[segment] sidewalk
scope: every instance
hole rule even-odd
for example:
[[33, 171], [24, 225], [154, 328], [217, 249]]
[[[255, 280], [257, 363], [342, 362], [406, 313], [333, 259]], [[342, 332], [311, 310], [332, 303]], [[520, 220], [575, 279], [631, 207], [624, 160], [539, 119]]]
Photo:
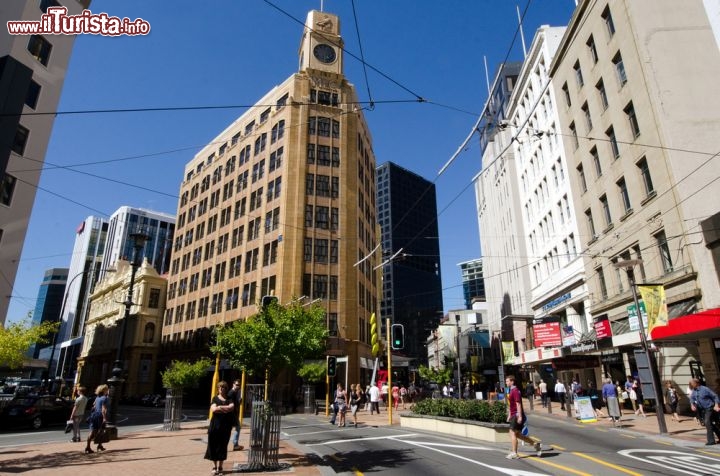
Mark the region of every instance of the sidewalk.
[[[623, 409], [623, 414], [619, 422], [614, 423], [608, 418], [600, 418], [597, 422], [585, 423], [590, 426], [601, 426], [605, 428], [614, 428], [636, 435], [657, 438], [681, 446], [704, 446], [706, 439], [706, 432], [705, 427], [701, 426], [690, 416], [680, 416], [680, 422], [672, 421], [672, 415], [665, 414], [665, 422], [667, 429], [667, 434], [661, 435], [659, 431], [659, 426], [657, 414], [645, 411], [646, 417], [634, 415], [631, 410]], [[574, 411], [572, 413], [573, 417], [568, 418], [565, 410], [561, 410], [559, 402], [552, 402], [552, 413], [548, 413], [548, 409], [542, 407], [540, 400], [535, 400], [534, 409], [530, 410], [527, 404], [525, 410], [535, 415], [575, 422]], [[604, 408], [603, 413], [607, 414]]]
[[[213, 464], [203, 458], [207, 445], [206, 422], [183, 422], [181, 430], [172, 432], [153, 430], [130, 433], [120, 428], [120, 438], [105, 444], [106, 452], [91, 454], [84, 454], [85, 443], [50, 443], [37, 446], [23, 445], [0, 452], [0, 474], [22, 474], [64, 476], [76, 476], [80, 472], [90, 471], [109, 476], [146, 476], [210, 474]], [[320, 476], [329, 472], [312, 453], [308, 455], [281, 435], [278, 461], [291, 467], [278, 473], [291, 473], [301, 476]], [[224, 465], [224, 473], [230, 473], [248, 460], [249, 419], [245, 419], [240, 436], [240, 442], [246, 449], [242, 451], [228, 451], [228, 459]], [[381, 408], [382, 414], [371, 415], [363, 411], [358, 413], [359, 426], [384, 426], [390, 424], [386, 408]], [[323, 415], [307, 414], [303, 416], [313, 422], [327, 423], [328, 419]], [[352, 417], [348, 414], [346, 431], [352, 431]], [[398, 425], [400, 416], [393, 412], [393, 423]], [[240, 474], [269, 474], [245, 472]], [[85, 438], [88, 433], [85, 429], [82, 434]]]

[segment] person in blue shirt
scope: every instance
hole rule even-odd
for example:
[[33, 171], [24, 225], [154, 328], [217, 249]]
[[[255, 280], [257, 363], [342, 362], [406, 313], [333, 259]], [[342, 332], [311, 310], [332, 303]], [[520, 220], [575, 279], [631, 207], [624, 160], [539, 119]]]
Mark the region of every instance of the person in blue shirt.
[[714, 435], [720, 439], [720, 429], [718, 429], [718, 412], [720, 412], [720, 397], [706, 386], [700, 384], [699, 379], [691, 379], [689, 383], [691, 390], [690, 398], [691, 404], [691, 408], [694, 412], [699, 408], [703, 409], [704, 417], [704, 422], [707, 434], [707, 440], [706, 445], [716, 445]]

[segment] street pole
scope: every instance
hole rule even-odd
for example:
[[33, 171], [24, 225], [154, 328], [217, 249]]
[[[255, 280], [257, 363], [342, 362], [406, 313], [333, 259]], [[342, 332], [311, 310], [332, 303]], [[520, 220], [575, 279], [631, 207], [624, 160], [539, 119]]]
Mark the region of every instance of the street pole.
[[614, 266], [618, 268], [624, 268], [626, 271], [640, 325], [640, 335], [643, 348], [647, 358], [650, 369], [651, 381], [655, 393], [656, 401], [656, 416], [658, 421], [659, 431], [660, 434], [667, 434], [667, 428], [664, 415], [662, 391], [657, 365], [654, 354], [650, 350], [645, 332], [645, 327], [643, 323], [636, 287], [634, 275], [634, 266], [643, 262], [638, 259], [615, 262]]
[[457, 388], [458, 395], [461, 396], [462, 386], [461, 373], [460, 350], [460, 314], [456, 314], [456, 334], [457, 356], [457, 369], [458, 373]]
[[117, 418], [120, 394], [124, 380], [122, 377], [123, 369], [123, 355], [127, 325], [130, 318], [131, 308], [133, 304], [133, 295], [134, 285], [137, 270], [142, 263], [143, 256], [142, 251], [146, 242], [150, 237], [140, 232], [135, 232], [128, 237], [134, 241], [134, 252], [131, 263], [131, 273], [127, 296], [125, 303], [124, 317], [120, 326], [120, 333], [116, 356], [112, 371], [112, 377], [107, 380], [109, 388], [108, 401], [109, 413], [108, 426], [111, 437], [117, 438]]

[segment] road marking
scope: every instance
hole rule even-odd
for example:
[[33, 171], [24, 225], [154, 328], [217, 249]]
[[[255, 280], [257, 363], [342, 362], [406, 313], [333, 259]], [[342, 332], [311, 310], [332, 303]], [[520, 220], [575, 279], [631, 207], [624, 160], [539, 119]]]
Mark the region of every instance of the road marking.
[[603, 432], [608, 432], [609, 430], [602, 428], [594, 428], [598, 431]]
[[558, 449], [565, 452], [566, 448], [556, 444], [551, 444], [550, 446], [554, 449]]
[[363, 473], [356, 468], [353, 467], [352, 469], [353, 473], [357, 476], [364, 476], [364, 473]]
[[385, 439], [397, 439], [403, 437], [417, 436], [419, 434], [414, 434], [410, 434], [394, 435], [389, 436], [371, 437], [358, 438], [339, 440], [334, 440], [326, 441], [321, 443], [307, 444], [304, 446], [322, 446], [330, 444], [348, 443], [352, 443], [360, 441], [382, 440]]
[[554, 468], [563, 470], [579, 476], [593, 476], [592, 473], [587, 473], [575, 470], [575, 469], [555, 463], [553, 463], [545, 459], [532, 456], [527, 457], [522, 459], [530, 459], [537, 462], [550, 466]]
[[636, 439], [636, 436], [624, 434], [619, 435], [626, 438]]
[[707, 451], [703, 450], [696, 449], [698, 450], [695, 450], [700, 453], [701, 453], [713, 456], [720, 456], [720, 453]]
[[630, 449], [617, 451], [620, 454], [641, 461], [659, 466], [666, 470], [673, 470], [678, 473], [687, 474], [693, 476], [700, 474], [720, 474], [720, 459], [711, 457], [691, 454], [679, 451], [665, 450], [654, 450]]
[[669, 442], [657, 440], [653, 440], [656, 442], [654, 443], [662, 444], [668, 446], [674, 446], [674, 444]]
[[594, 462], [614, 469], [621, 472], [634, 476], [642, 476], [642, 474], [631, 471], [619, 466], [599, 459], [579, 452], [573, 452], [572, 454], [589, 460]]
[[484, 450], [494, 451], [494, 448], [485, 447], [481, 446], [474, 446], [458, 445], [441, 443], [429, 442], [416, 441], [415, 443], [423, 445], [439, 447], [448, 447], [458, 449]]

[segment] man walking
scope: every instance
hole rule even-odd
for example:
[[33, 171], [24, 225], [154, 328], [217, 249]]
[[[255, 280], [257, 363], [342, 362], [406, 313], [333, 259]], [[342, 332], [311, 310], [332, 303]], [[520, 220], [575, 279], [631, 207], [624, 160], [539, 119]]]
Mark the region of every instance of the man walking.
[[522, 396], [520, 391], [515, 384], [515, 377], [511, 375], [506, 377], [505, 383], [507, 388], [509, 388], [508, 395], [509, 414], [508, 421], [510, 428], [511, 452], [507, 455], [506, 459], [519, 459], [517, 451], [518, 447], [518, 439], [533, 445], [538, 457], [540, 457], [542, 453], [540, 441], [528, 436], [523, 435], [522, 432], [526, 417], [523, 410], [522, 403]]
[[565, 402], [566, 392], [565, 385], [558, 378], [554, 388], [554, 391], [558, 399], [561, 404], [561, 410], [565, 410]]
[[233, 451], [241, 451], [244, 447], [239, 444], [239, 437], [241, 426], [239, 418], [239, 414], [242, 401], [241, 380], [235, 380], [233, 384], [232, 388], [228, 394], [229, 400], [233, 402], [234, 406], [233, 411], [233, 421], [234, 433], [232, 438], [233, 446]]
[[375, 382], [372, 382], [369, 392], [370, 398], [370, 414], [372, 415], [375, 410], [379, 416], [380, 412], [379, 409], [380, 391], [377, 386]]
[[542, 378], [539, 384], [539, 389], [541, 396], [541, 402], [543, 407], [547, 407], [547, 403], [548, 393], [547, 384]]
[[691, 390], [690, 398], [692, 411], [696, 412], [698, 407], [703, 410], [704, 424], [706, 430], [707, 440], [706, 445], [716, 445], [713, 433], [720, 439], [720, 431], [717, 427], [718, 421], [718, 412], [720, 412], [720, 397], [706, 386], [700, 384], [698, 379], [692, 378], [689, 383]]

